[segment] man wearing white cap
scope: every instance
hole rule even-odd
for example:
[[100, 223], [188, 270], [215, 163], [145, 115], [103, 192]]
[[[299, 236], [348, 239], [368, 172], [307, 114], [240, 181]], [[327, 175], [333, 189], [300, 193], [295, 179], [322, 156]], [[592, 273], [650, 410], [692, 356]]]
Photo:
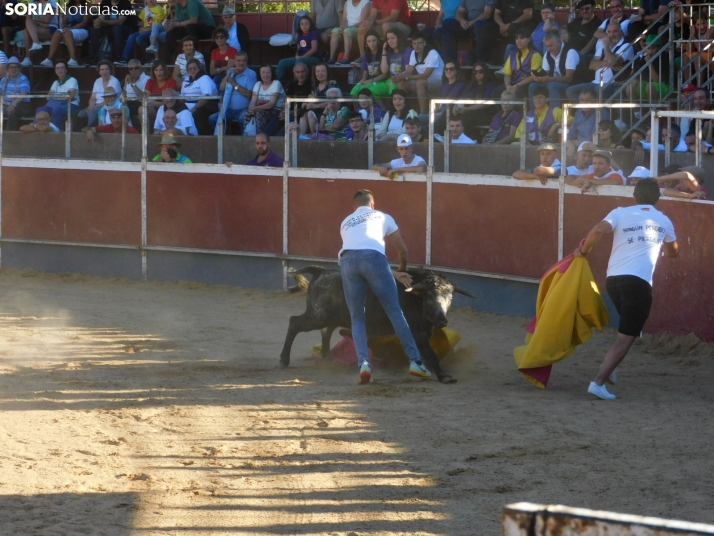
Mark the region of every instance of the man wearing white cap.
[[590, 174], [594, 172], [592, 162], [593, 153], [598, 150], [596, 145], [590, 142], [582, 142], [578, 148], [575, 165], [569, 166], [566, 169], [566, 176], [578, 176]]
[[539, 153], [541, 165], [527, 170], [518, 170], [513, 173], [513, 178], [520, 180], [539, 180], [541, 184], [546, 185], [548, 178], [556, 178], [560, 175], [561, 169], [561, 164], [557, 157], [556, 147], [550, 143], [546, 143], [539, 146]]
[[390, 178], [390, 175], [408, 173], [422, 173], [426, 172], [427, 165], [423, 158], [417, 155], [413, 154], [412, 139], [408, 134], [401, 134], [397, 140], [397, 150], [401, 157], [392, 161], [387, 163], [374, 165], [373, 169], [378, 172], [383, 176]]

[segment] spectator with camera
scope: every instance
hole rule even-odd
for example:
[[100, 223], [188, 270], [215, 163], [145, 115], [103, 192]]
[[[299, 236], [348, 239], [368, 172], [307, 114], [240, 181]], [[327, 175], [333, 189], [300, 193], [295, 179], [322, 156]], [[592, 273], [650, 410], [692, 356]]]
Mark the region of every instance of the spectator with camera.
[[160, 153], [153, 158], [151, 162], [158, 162], [184, 164], [192, 163], [191, 159], [180, 153], [179, 150], [181, 148], [182, 144], [177, 141], [173, 135], [169, 134], [166, 134], [162, 136], [161, 142], [156, 146], [160, 147]]

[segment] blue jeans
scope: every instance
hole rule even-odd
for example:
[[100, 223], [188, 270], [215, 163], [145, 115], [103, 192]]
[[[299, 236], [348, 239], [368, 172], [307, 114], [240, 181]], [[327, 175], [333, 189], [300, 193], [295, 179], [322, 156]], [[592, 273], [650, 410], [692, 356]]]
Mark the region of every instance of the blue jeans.
[[414, 339], [400, 306], [397, 287], [386, 257], [378, 251], [368, 250], [349, 250], [342, 253], [340, 263], [344, 292], [352, 323], [352, 334], [357, 353], [359, 366], [368, 361], [368, 347], [366, 325], [366, 308], [367, 286], [369, 286], [379, 300], [389, 319], [410, 361], [419, 362], [421, 358]]
[[[36, 112], [44, 111], [51, 115], [53, 124], [63, 131], [63, 122], [67, 115], [67, 111], [68, 105], [67, 101], [63, 101], [54, 99], [49, 99], [46, 105], [37, 109]], [[71, 105], [71, 110], [78, 110], [78, 106], [74, 104]]]
[[549, 94], [550, 106], [555, 107], [561, 107], [561, 103], [569, 87], [568, 84], [559, 82], [552, 82], [538, 83], [534, 82], [534, 83], [529, 84], [528, 88], [530, 105], [534, 107], [533, 98], [536, 88], [541, 87], [546, 88]]
[[125, 47], [122, 56], [123, 58], [128, 59], [132, 58], [134, 56], [132, 54], [135, 43], [139, 44], [142, 48], [146, 48], [148, 46], [151, 34], [150, 30], [145, 32], [137, 32], [133, 33], [129, 36]]
[[[224, 134], [226, 131], [229, 123], [233, 120], [238, 121], [241, 126], [243, 125], [247, 112], [247, 108], [236, 110], [229, 108], [225, 109], [224, 124]], [[209, 121], [214, 129], [214, 135], [218, 136], [218, 120], [220, 112], [216, 112], [209, 117]]]
[[159, 42], [165, 42], [166, 38], [166, 31], [162, 24], [153, 24], [152, 27], [151, 33], [150, 35], [158, 38]]

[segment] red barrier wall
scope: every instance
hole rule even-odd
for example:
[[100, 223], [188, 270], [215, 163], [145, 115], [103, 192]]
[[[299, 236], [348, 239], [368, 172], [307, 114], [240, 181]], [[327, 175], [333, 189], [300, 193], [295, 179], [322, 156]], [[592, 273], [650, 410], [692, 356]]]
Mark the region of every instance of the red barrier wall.
[[2, 229], [4, 237], [10, 238], [115, 244], [141, 244], [141, 181], [139, 172], [92, 170], [2, 167]]
[[282, 253], [282, 177], [257, 175], [253, 176], [228, 174], [180, 173], [149, 171], [147, 175], [147, 228], [149, 245], [276, 253]]
[[[370, 189], [375, 194], [375, 207], [393, 216], [400, 229], [409, 249], [409, 261], [415, 263], [425, 263], [426, 221], [426, 182], [400, 182], [295, 178], [289, 178], [289, 254], [296, 255], [327, 257], [336, 258], [341, 246], [339, 230], [341, 222], [353, 211], [351, 198], [358, 189]], [[388, 247], [387, 251], [390, 261], [398, 261], [393, 247]]]
[[433, 187], [434, 197], [432, 215], [432, 264], [440, 266], [538, 278], [557, 260], [558, 194], [556, 190], [533, 188], [511, 188], [500, 186], [472, 185], [435, 183]]

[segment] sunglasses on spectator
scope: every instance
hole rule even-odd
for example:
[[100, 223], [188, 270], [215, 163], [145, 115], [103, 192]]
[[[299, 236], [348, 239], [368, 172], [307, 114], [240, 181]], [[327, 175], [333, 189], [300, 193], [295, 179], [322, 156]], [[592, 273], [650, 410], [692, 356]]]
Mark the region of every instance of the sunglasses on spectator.
[[474, 69], [474, 74], [483, 74], [484, 72], [484, 70], [482, 69]]

